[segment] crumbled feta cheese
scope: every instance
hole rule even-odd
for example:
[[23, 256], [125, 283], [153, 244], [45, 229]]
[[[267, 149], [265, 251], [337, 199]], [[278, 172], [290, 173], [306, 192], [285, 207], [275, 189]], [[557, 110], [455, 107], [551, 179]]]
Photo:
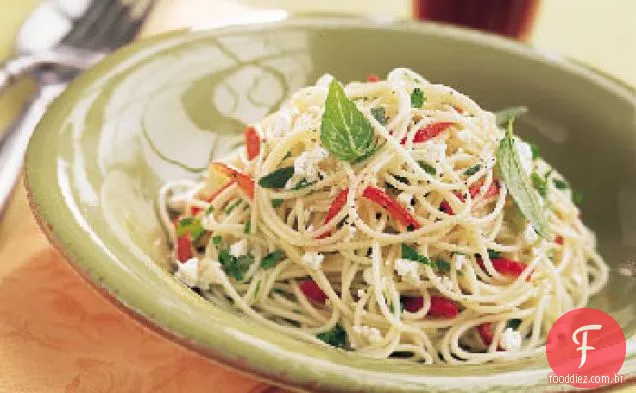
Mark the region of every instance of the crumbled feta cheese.
[[453, 291], [454, 288], [452, 280], [447, 276], [442, 276], [440, 280], [440, 282], [441, 286], [449, 290], [449, 291]]
[[433, 142], [435, 141], [426, 143], [427, 149], [433, 160], [438, 161], [445, 160], [446, 154], [447, 144], [443, 142]]
[[300, 177], [304, 177], [306, 180], [311, 182], [319, 180], [319, 171], [317, 167], [317, 164], [328, 156], [329, 152], [321, 147], [317, 147], [311, 150], [303, 152], [299, 157], [297, 157], [294, 163], [294, 175]]
[[467, 143], [471, 143], [472, 139], [472, 135], [470, 131], [466, 130], [461, 130], [456, 132], [457, 137], [463, 142]]
[[230, 246], [230, 254], [233, 256], [237, 258], [241, 256], [246, 255], [248, 251], [247, 248], [247, 240], [245, 239], [241, 239], [241, 240], [235, 243]]
[[319, 78], [316, 83], [316, 86], [328, 88], [332, 80], [334, 79], [332, 75], [328, 73], [326, 73]]
[[302, 258], [302, 263], [311, 268], [312, 269], [317, 270], [320, 268], [325, 256], [317, 252], [314, 252], [310, 251], [305, 253]]
[[456, 253], [453, 255], [454, 263], [456, 270], [462, 270], [462, 268], [466, 260], [466, 256], [462, 254]]
[[515, 143], [514, 143], [517, 154], [519, 157], [521, 166], [525, 173], [529, 176], [531, 175], [533, 169], [532, 150], [531, 146], [527, 143], [524, 142], [517, 138], [515, 138]]
[[407, 207], [411, 207], [411, 204], [414, 197], [412, 194], [406, 192], [402, 192], [397, 196], [398, 201]]
[[525, 229], [524, 232], [524, 238], [527, 244], [534, 244], [539, 238], [532, 225], [528, 224]]
[[503, 349], [507, 351], [517, 351], [521, 349], [522, 338], [520, 332], [516, 331], [511, 328], [507, 328], [503, 333], [500, 344]]
[[264, 121], [265, 135], [266, 137], [272, 139], [281, 137], [290, 131], [292, 127], [292, 111], [286, 108], [281, 108], [281, 110], [273, 114], [268, 118]]
[[382, 341], [382, 336], [380, 330], [374, 327], [365, 326], [361, 326], [355, 325], [353, 327], [353, 331], [361, 336], [365, 337], [369, 342], [373, 344], [378, 343]]
[[199, 262], [198, 258], [190, 258], [184, 263], [177, 263], [177, 271], [173, 274], [176, 278], [189, 287], [196, 287], [198, 283], [198, 274]]
[[417, 285], [420, 281], [419, 268], [419, 264], [418, 262], [405, 259], [396, 259], [394, 263], [395, 268], [397, 272], [402, 278], [403, 281], [409, 283], [413, 285]]

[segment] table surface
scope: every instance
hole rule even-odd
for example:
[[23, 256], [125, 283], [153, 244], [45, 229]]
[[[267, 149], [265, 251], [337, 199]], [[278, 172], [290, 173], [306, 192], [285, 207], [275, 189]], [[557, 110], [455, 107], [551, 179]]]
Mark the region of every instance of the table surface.
[[[83, 393], [88, 392], [206, 392], [211, 390], [230, 393], [284, 392], [279, 389], [209, 362], [197, 355], [145, 329], [130, 319], [86, 285], [48, 243], [30, 213], [24, 190], [20, 184], [0, 224], [0, 393], [45, 392]], [[636, 0], [604, 0], [602, 9], [596, 0], [543, 1], [530, 42], [540, 49], [573, 57], [636, 85], [636, 46], [626, 46], [636, 34], [636, 25], [632, 20], [636, 12]], [[284, 9], [290, 11], [328, 11], [363, 12], [406, 17], [410, 14], [409, 0], [300, 1], [296, 0], [163, 0], [144, 30], [144, 36], [175, 28], [213, 21], [225, 21], [237, 15], [245, 16], [260, 9]], [[0, 59], [9, 55], [13, 37], [23, 19], [38, 1], [34, 0], [0, 0]], [[29, 83], [22, 83], [0, 99], [0, 128], [4, 126], [20, 107], [21, 99], [30, 88]], [[622, 393], [636, 392], [633, 385], [611, 390]]]

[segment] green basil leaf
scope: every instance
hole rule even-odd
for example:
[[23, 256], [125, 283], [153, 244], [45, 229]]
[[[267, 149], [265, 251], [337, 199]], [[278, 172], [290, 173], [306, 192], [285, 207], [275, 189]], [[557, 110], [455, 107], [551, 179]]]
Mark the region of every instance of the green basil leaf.
[[289, 179], [293, 176], [295, 167], [292, 166], [280, 168], [263, 177], [260, 178], [258, 183], [260, 187], [267, 188], [283, 188], [286, 184]]
[[284, 200], [282, 199], [273, 199], [272, 202], [272, 206], [275, 208], [277, 208], [281, 206], [284, 202]]
[[540, 151], [539, 147], [535, 144], [530, 143], [532, 144], [530, 144], [532, 155], [532, 159], [534, 160], [538, 160], [536, 159], [540, 158]]
[[371, 113], [374, 118], [382, 125], [386, 125], [387, 121], [386, 114], [386, 109], [383, 107], [375, 107], [371, 109]]
[[316, 337], [327, 344], [335, 347], [345, 349], [347, 348], [346, 341], [347, 335], [346, 337], [346, 332], [340, 325], [336, 325], [334, 328], [329, 331], [322, 333], [318, 334]]
[[477, 164], [465, 170], [464, 175], [469, 176], [471, 176], [477, 173], [481, 168], [482, 167], [481, 164]]
[[250, 234], [251, 232], [251, 220], [248, 219], [245, 223], [244, 226], [244, 233], [246, 234]]
[[334, 79], [330, 84], [321, 123], [320, 138], [323, 146], [342, 161], [352, 161], [366, 156], [376, 148], [374, 131], [371, 124], [351, 100], [346, 97], [343, 87]]
[[419, 166], [426, 172], [431, 175], [433, 176], [437, 174], [436, 168], [429, 164], [423, 161], [418, 161]]
[[528, 112], [528, 108], [524, 106], [518, 106], [506, 108], [495, 113], [497, 126], [502, 127], [506, 126], [510, 120], [513, 120], [522, 115]]
[[401, 244], [401, 252], [402, 258], [410, 260], [419, 262], [419, 263], [427, 265], [431, 265], [429, 258], [426, 257], [421, 255], [413, 248], [405, 244]]
[[219, 261], [221, 264], [223, 269], [228, 275], [232, 277], [238, 281], [243, 281], [245, 274], [254, 261], [253, 257], [249, 255], [243, 255], [239, 257], [235, 257], [231, 255], [228, 249], [222, 249], [219, 253]]
[[426, 99], [422, 90], [416, 87], [411, 94], [410, 98], [411, 102], [411, 106], [414, 108], [421, 108]]
[[497, 165], [503, 181], [506, 185], [512, 197], [519, 209], [534, 228], [538, 234], [547, 239], [551, 239], [547, 221], [538, 199], [532, 188], [529, 178], [525, 174], [522, 168], [514, 145], [515, 141], [513, 137], [513, 121], [510, 120], [506, 134], [502, 140], [496, 153]]
[[285, 258], [285, 254], [281, 251], [277, 250], [271, 253], [267, 254], [261, 261], [260, 263], [260, 267], [264, 269], [269, 269], [274, 267], [281, 261]]

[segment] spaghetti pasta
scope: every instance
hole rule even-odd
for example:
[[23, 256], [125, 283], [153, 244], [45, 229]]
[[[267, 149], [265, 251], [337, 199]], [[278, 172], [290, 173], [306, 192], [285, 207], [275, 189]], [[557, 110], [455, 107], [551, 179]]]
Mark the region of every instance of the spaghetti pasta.
[[546, 237], [518, 206], [521, 202], [498, 168], [497, 155], [507, 131], [496, 124], [495, 115], [480, 108], [472, 99], [446, 86], [433, 84], [409, 69], [394, 69], [385, 80], [349, 83], [339, 96], [332, 77], [326, 74], [315, 85], [300, 90], [278, 111], [248, 128], [246, 146], [210, 166], [209, 176], [199, 182], [177, 181], [163, 185], [158, 199], [159, 213], [173, 248], [172, 258], [176, 277], [216, 305], [236, 308], [265, 324], [298, 338], [351, 350], [372, 358], [400, 357], [424, 363], [481, 363], [533, 356], [541, 351], [549, 328], [562, 313], [585, 304], [607, 282], [607, 267], [595, 249], [595, 235], [583, 224], [568, 183], [527, 144], [515, 136], [511, 161], [533, 187], [525, 191], [538, 202], [550, 233]]

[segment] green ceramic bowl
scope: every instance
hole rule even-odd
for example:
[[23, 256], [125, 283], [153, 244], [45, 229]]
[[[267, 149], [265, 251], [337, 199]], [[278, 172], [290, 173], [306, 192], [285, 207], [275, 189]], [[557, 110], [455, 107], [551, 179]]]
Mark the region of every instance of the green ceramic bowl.
[[541, 391], [547, 389], [549, 367], [544, 356], [530, 360], [478, 366], [423, 366], [395, 360], [367, 360], [354, 354], [294, 340], [230, 311], [218, 310], [171, 278], [167, 271], [167, 245], [154, 211], [158, 187], [167, 180], [199, 177], [210, 160], [240, 143], [242, 127], [276, 109], [293, 91], [316, 80], [325, 71], [344, 81], [364, 79], [370, 71], [382, 75], [394, 67], [411, 67], [433, 81], [455, 86], [489, 109], [525, 103], [532, 112], [517, 127], [524, 137], [539, 144], [548, 161], [554, 163], [586, 197], [583, 207], [585, 222], [597, 231], [601, 252], [613, 267], [609, 285], [590, 305], [612, 313], [630, 339], [624, 373], [636, 372], [636, 279], [618, 274], [636, 253], [636, 125], [635, 91], [580, 66], [497, 37], [442, 26], [407, 23], [376, 24], [366, 20], [341, 17], [294, 18], [272, 25], [233, 27], [219, 30], [179, 32], [141, 41], [115, 53], [76, 80], [48, 111], [31, 142], [27, 159], [27, 180], [34, 210], [53, 243], [87, 279], [134, 316], [173, 339], [216, 361], [276, 383], [317, 391], [372, 392], [416, 392]]

